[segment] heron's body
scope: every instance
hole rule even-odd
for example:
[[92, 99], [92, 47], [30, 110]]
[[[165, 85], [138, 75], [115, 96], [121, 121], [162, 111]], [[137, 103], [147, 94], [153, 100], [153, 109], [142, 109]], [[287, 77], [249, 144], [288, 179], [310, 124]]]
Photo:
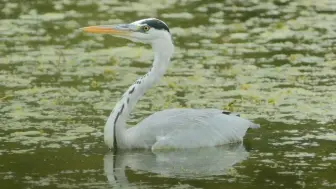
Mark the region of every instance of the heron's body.
[[84, 28], [84, 31], [95, 33], [110, 33], [116, 36], [151, 44], [154, 52], [154, 60], [153, 65], [149, 72], [131, 85], [114, 108], [105, 126], [104, 133], [104, 139], [106, 144], [111, 148], [152, 148], [152, 150], [178, 148], [193, 148], [222, 145], [233, 142], [241, 142], [248, 128], [259, 128], [259, 125], [230, 113], [215, 109], [170, 109], [157, 112], [146, 118], [134, 127], [128, 128], [126, 122], [133, 108], [146, 91], [159, 81], [164, 74], [170, 62], [174, 49], [169, 30], [166, 24], [159, 20], [155, 19], [145, 19], [127, 25], [109, 26], [95, 26]]
[[[126, 144], [125, 147], [140, 148], [152, 148], [152, 150], [162, 149], [203, 147], [216, 146], [234, 142], [238, 142], [242, 141], [246, 131], [249, 127], [253, 128], [258, 126], [246, 120], [234, 115], [229, 115], [223, 114], [221, 110], [213, 109], [169, 109], [157, 112], [146, 118], [136, 126], [128, 129], [127, 130], [126, 140], [130, 139], [129, 143]], [[127, 146], [128, 144], [132, 146]]]

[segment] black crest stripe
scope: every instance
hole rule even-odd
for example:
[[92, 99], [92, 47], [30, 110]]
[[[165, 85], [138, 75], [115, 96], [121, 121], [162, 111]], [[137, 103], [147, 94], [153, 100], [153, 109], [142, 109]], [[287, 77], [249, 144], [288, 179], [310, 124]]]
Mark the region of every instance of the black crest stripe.
[[161, 21], [157, 19], [148, 19], [150, 20], [146, 20], [140, 23], [142, 24], [146, 24], [151, 27], [159, 30], [165, 30], [169, 32], [170, 32], [168, 26], [164, 23]]

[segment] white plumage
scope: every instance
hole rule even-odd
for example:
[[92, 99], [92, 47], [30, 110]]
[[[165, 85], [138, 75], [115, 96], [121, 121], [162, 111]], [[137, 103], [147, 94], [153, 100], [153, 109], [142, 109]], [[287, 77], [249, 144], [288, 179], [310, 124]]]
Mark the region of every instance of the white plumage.
[[157, 112], [146, 118], [135, 127], [127, 129], [127, 137], [130, 141], [132, 146], [139, 148], [145, 147], [154, 150], [163, 149], [186, 148], [205, 147], [221, 145], [234, 142], [241, 142], [248, 128], [257, 128], [260, 126], [247, 120], [234, 115], [229, 115], [223, 114], [221, 110], [213, 109], [170, 109]]
[[153, 65], [149, 72], [131, 85], [114, 108], [106, 123], [104, 130], [104, 139], [106, 144], [111, 148], [149, 148], [156, 150], [182, 148], [191, 148], [216, 146], [234, 142], [241, 142], [248, 128], [259, 128], [259, 125], [229, 113], [224, 113], [220, 110], [214, 109], [170, 109], [157, 112], [146, 118], [137, 125], [131, 128], [127, 129], [126, 121], [139, 99], [143, 96], [146, 91], [159, 81], [166, 71], [174, 51], [174, 47], [168, 27], [165, 23], [157, 19], [151, 18], [134, 22], [130, 24], [123, 24], [115, 26], [92, 26], [83, 28], [84, 31], [94, 33], [108, 33], [118, 37], [129, 39], [133, 41], [151, 44], [154, 52], [154, 60]]

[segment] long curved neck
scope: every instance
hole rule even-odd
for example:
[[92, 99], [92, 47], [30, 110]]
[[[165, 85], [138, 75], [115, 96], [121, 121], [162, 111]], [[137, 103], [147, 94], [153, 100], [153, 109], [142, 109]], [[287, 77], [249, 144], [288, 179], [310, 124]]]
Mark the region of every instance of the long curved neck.
[[152, 44], [154, 52], [154, 59], [152, 67], [149, 72], [140, 78], [136, 80], [136, 82], [130, 86], [126, 92], [123, 95], [120, 101], [117, 103], [107, 121], [104, 131], [104, 139], [106, 144], [111, 148], [126, 148], [130, 147], [126, 135], [127, 128], [126, 127], [126, 122], [131, 112], [134, 108], [139, 99], [143, 96], [145, 92], [153, 86], [164, 74], [170, 62], [170, 59], [173, 53], [173, 45], [170, 40], [169, 42], [162, 40]]

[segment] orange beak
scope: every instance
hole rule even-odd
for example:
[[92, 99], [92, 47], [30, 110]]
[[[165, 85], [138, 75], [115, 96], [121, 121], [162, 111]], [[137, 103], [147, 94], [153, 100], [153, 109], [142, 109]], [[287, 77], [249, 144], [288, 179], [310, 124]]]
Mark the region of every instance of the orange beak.
[[120, 36], [129, 36], [132, 31], [129, 28], [125, 27], [120, 27], [119, 25], [115, 26], [111, 26], [103, 25], [101, 26], [90, 26], [82, 28], [81, 29], [85, 32], [91, 33], [106, 34], [110, 34]]

